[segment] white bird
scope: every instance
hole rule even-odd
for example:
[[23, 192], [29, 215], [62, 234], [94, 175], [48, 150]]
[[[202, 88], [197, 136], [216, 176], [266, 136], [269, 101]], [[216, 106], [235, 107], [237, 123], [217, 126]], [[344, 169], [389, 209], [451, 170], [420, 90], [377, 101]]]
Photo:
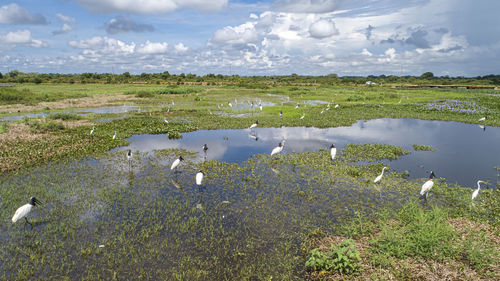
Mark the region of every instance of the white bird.
[[331, 159], [334, 160], [335, 156], [336, 156], [337, 150], [334, 144], [332, 144], [330, 148]]
[[487, 117], [486, 116], [481, 118], [477, 121], [482, 121], [480, 122], [485, 121], [486, 121]]
[[263, 107], [261, 103], [259, 105], [260, 111], [264, 110], [263, 109]]
[[305, 112], [299, 119], [301, 120], [305, 118]]
[[28, 221], [27, 216], [31, 211], [33, 207], [35, 207], [38, 203], [40, 206], [41, 202], [39, 200], [34, 197], [30, 197], [30, 203], [24, 205], [18, 208], [12, 218], [12, 223], [16, 222], [24, 217], [26, 222], [25, 226], [26, 228], [26, 224], [30, 224], [33, 229], [33, 225]]
[[196, 183], [199, 187], [202, 183], [203, 177], [204, 177], [204, 173], [200, 170], [200, 172], [199, 170], [195, 177]]
[[298, 103], [295, 108], [296, 109], [300, 108], [299, 107]]
[[116, 138], [116, 130], [115, 133], [112, 138], [114, 141]]
[[229, 107], [231, 107], [232, 109], [232, 104], [230, 102], [228, 103]]
[[280, 141], [279, 145], [272, 150], [271, 155], [272, 156], [276, 154], [281, 152], [283, 149], [283, 143], [281, 142]]
[[283, 112], [281, 110], [280, 112], [280, 118], [284, 117], [283, 116]]
[[324, 113], [324, 110], [323, 110], [319, 113], [322, 114]]
[[90, 135], [93, 135], [95, 129], [94, 125], [91, 131], [90, 130]]
[[336, 103], [335, 108], [338, 108], [339, 106], [339, 104], [337, 104]]
[[477, 183], [477, 188], [478, 186], [477, 190], [474, 191], [472, 195], [472, 200], [473, 200], [478, 196], [480, 189], [480, 183], [487, 184], [487, 183], [481, 180], [480, 179]]
[[384, 172], [385, 169], [387, 169], [387, 167], [383, 167], [381, 174], [376, 177], [374, 181], [374, 183], [376, 183], [380, 182], [381, 178], [382, 179]]
[[166, 119], [164, 119], [164, 122], [167, 124], [170, 122]]
[[256, 122], [249, 127], [249, 129], [252, 129], [258, 126], [258, 119]]
[[180, 157], [174, 161], [171, 166], [171, 170], [174, 170], [180, 163], [180, 162], [184, 160], [182, 156], [178, 156]]
[[420, 193], [422, 196], [425, 194], [425, 198], [427, 198], [427, 194], [433, 186], [434, 184], [433, 179], [435, 176], [434, 172], [432, 170], [429, 177], [429, 180], [425, 182], [422, 186]]

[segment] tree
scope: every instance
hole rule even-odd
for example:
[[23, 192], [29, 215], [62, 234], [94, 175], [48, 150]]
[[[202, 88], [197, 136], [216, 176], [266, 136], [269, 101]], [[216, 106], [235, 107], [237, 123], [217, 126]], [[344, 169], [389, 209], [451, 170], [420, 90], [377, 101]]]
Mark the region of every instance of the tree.
[[422, 79], [430, 79], [434, 78], [434, 74], [431, 72], [427, 72], [423, 73], [420, 77]]

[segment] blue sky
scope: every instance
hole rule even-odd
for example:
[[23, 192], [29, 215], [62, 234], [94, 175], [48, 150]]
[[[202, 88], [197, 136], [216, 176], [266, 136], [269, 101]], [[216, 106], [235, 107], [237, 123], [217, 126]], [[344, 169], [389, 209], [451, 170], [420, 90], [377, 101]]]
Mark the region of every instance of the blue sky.
[[66, 73], [99, 72], [134, 73], [168, 71], [172, 73], [262, 75], [287, 75], [293, 73], [304, 75], [323, 75], [334, 73], [341, 75], [418, 75], [431, 70], [435, 75], [468, 76], [500, 74], [500, 18], [496, 14], [500, 9], [500, 1], [494, 0], [266, 0], [259, 1], [243, 0], [36, 0], [5, 1], [0, 2], [0, 73], [15, 69], [25, 72]]

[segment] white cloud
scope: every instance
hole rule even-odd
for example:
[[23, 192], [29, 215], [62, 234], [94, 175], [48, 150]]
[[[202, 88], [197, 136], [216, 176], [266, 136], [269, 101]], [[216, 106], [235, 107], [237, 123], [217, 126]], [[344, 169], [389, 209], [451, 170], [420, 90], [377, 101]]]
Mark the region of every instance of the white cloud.
[[339, 34], [339, 32], [335, 25], [336, 24], [332, 21], [323, 19], [320, 19], [310, 25], [309, 30], [310, 35], [314, 38], [321, 39], [335, 35]]
[[189, 48], [185, 46], [184, 45], [183, 43], [179, 43], [174, 46], [175, 51], [179, 53], [183, 53], [187, 51], [188, 51]]
[[168, 44], [164, 42], [159, 43], [149, 42], [151, 41], [146, 41], [146, 43], [141, 45], [137, 48], [137, 52], [141, 54], [157, 54], [166, 53], [168, 49]]
[[223, 28], [216, 31], [213, 37], [210, 41], [212, 44], [221, 45], [227, 44], [240, 45], [244, 45], [257, 42], [258, 36], [253, 23], [247, 22], [247, 23], [234, 27], [228, 26]]
[[66, 33], [72, 30], [73, 30], [74, 27], [76, 23], [76, 19], [75, 18], [63, 15], [64, 14], [57, 13], [56, 16], [63, 24], [60, 29], [52, 32], [53, 35], [57, 35]]
[[140, 33], [148, 31], [154, 31], [154, 27], [149, 24], [142, 24], [134, 22], [133, 20], [127, 17], [123, 16], [118, 16], [108, 21], [110, 22], [105, 23], [105, 29], [108, 34], [115, 34], [120, 33], [133, 32]]
[[31, 15], [26, 9], [14, 3], [0, 7], [0, 23], [7, 24], [47, 24], [45, 17], [40, 14], [35, 14]]
[[134, 42], [128, 44], [122, 41], [113, 38], [103, 37], [96, 36], [86, 40], [76, 41], [69, 41], [68, 44], [75, 48], [83, 49], [84, 53], [91, 54], [99, 54], [97, 53], [119, 55], [134, 54], [136, 46]]
[[47, 43], [41, 40], [31, 38], [31, 32], [28, 30], [17, 30], [19, 31], [9, 32], [1, 37], [0, 35], [0, 41], [1, 41], [0, 45], [3, 45], [10, 48], [15, 46], [17, 45], [21, 45], [28, 46], [34, 48], [38, 48], [47, 47], [48, 45]]
[[281, 11], [296, 13], [326, 13], [334, 11], [337, 9], [340, 1], [338, 0], [277, 0], [275, 4], [275, 9]]
[[227, 6], [228, 0], [139, 0], [73, 0], [76, 2], [85, 7], [89, 10], [96, 13], [101, 13], [122, 12], [136, 14], [160, 14], [172, 12], [184, 8], [189, 8], [204, 11], [217, 11]]

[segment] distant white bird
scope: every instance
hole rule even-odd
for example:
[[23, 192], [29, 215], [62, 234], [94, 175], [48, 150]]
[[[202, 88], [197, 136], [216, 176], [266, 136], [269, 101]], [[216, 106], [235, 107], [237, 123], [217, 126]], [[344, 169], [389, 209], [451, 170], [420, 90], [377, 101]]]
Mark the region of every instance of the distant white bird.
[[199, 187], [202, 183], [203, 177], [204, 177], [204, 173], [200, 170], [200, 172], [199, 170], [195, 177], [196, 183]]
[[425, 193], [425, 198], [427, 198], [427, 195], [430, 190], [433, 186], [434, 184], [433, 179], [435, 176], [434, 172], [432, 170], [431, 172], [428, 181], [427, 181], [423, 184], [421, 189], [420, 194], [422, 197]]
[[272, 156], [276, 154], [281, 152], [283, 149], [283, 145], [281, 141], [279, 144], [279, 145], [272, 150], [271, 155]]
[[230, 102], [228, 103], [229, 107], [231, 107], [232, 109], [232, 104]]
[[27, 216], [31, 211], [33, 207], [34, 207], [38, 204], [39, 206], [41, 203], [39, 200], [34, 197], [31, 197], [29, 203], [22, 206], [17, 209], [13, 217], [12, 218], [12, 223], [16, 222], [20, 219], [25, 218], [25, 226], [26, 228], [26, 224], [30, 224], [33, 229], [33, 225], [28, 221]]
[[322, 114], [324, 113], [324, 110], [323, 110], [319, 113]]
[[283, 116], [283, 112], [281, 110], [280, 112], [280, 118], [284, 117]]
[[258, 125], [258, 120], [248, 128], [251, 129], [256, 128]]
[[383, 167], [381, 174], [376, 177], [374, 181], [374, 183], [376, 183], [380, 182], [383, 176], [385, 168], [386, 170], [387, 168], [388, 167]]
[[332, 144], [330, 148], [331, 159], [334, 160], [335, 156], [336, 156], [337, 150], [334, 144]]
[[299, 119], [301, 120], [305, 118], [305, 112]]
[[171, 166], [171, 170], [177, 169], [176, 168], [180, 163], [180, 162], [184, 160], [182, 156], [178, 156], [180, 157], [174, 161]]
[[487, 184], [487, 183], [481, 180], [480, 179], [477, 183], [477, 188], [478, 186], [477, 190], [474, 191], [472, 195], [472, 200], [473, 200], [478, 196], [480, 189], [480, 183]]
[[91, 131], [90, 130], [90, 135], [93, 135], [95, 129], [94, 125]]
[[167, 124], [170, 122], [166, 119], [164, 119], [164, 122]]
[[298, 109], [299, 108], [299, 104], [297, 104], [295, 108], [296, 109]]
[[112, 138], [114, 141], [116, 138], [116, 134], [117, 136], [116, 130]]
[[337, 104], [336, 103], [335, 108], [338, 108], [339, 106], [339, 104]]
[[487, 117], [486, 116], [481, 118], [477, 121], [482, 121], [480, 122], [485, 121], [486, 121]]
[[261, 103], [259, 105], [260, 111], [264, 110], [263, 109], [263, 107]]

